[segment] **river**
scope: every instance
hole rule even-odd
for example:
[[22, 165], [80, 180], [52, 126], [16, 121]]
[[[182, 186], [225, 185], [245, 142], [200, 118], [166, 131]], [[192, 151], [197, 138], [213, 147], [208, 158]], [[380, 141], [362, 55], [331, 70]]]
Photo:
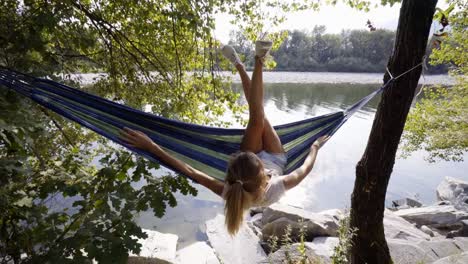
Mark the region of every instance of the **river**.
[[[383, 74], [271, 72], [264, 75], [265, 89], [265, 112], [273, 125], [277, 125], [319, 115], [343, 110], [378, 87]], [[279, 202], [315, 211], [336, 208], [349, 208], [354, 181], [356, 164], [363, 154], [371, 128], [379, 98], [374, 98], [371, 102], [352, 117], [331, 139], [320, 151], [313, 171], [301, 184], [287, 193]], [[445, 176], [449, 176], [468, 180], [468, 162], [445, 162], [429, 163], [423, 159], [427, 154], [420, 150], [407, 159], [397, 158], [386, 196], [387, 205], [393, 200], [408, 197], [416, 198], [427, 204], [436, 201], [435, 189]], [[223, 204], [221, 199], [203, 187], [196, 185], [199, 195], [194, 197], [177, 194], [178, 206], [174, 208], [168, 208], [166, 215], [161, 219], [155, 218], [151, 212], [141, 213], [138, 217], [138, 222], [142, 227], [179, 235], [179, 249], [197, 240], [206, 240], [204, 222], [223, 212]], [[421, 77], [420, 84], [452, 84], [453, 80], [443, 75]], [[238, 77], [233, 76], [234, 88], [241, 91]], [[238, 103], [245, 103], [244, 98]]]

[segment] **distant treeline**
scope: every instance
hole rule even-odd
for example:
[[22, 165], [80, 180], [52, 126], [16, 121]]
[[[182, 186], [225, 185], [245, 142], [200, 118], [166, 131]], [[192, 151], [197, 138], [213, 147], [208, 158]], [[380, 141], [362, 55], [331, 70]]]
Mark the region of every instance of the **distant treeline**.
[[[342, 72], [384, 72], [388, 59], [391, 54], [395, 37], [394, 31], [380, 29], [375, 31], [359, 30], [349, 30], [343, 31], [339, 34], [327, 34], [325, 26], [316, 26], [310, 31], [290, 31], [285, 41], [281, 44], [280, 48], [272, 53], [272, 55], [277, 64], [275, 70], [279, 71]], [[238, 53], [243, 54], [245, 66], [249, 69], [253, 68], [253, 52], [254, 47], [238, 32], [231, 32], [231, 39], [229, 43], [235, 47]], [[433, 74], [447, 73], [447, 65], [434, 66], [428, 65], [426, 73]]]

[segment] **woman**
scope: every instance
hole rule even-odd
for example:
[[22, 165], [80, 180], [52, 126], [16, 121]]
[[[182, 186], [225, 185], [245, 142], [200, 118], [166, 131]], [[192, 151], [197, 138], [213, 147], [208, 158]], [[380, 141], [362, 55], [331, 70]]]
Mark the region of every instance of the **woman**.
[[264, 114], [263, 101], [263, 84], [262, 73], [264, 61], [272, 46], [272, 41], [256, 41], [256, 48], [255, 65], [251, 81], [234, 49], [230, 46], [224, 46], [222, 52], [235, 66], [239, 72], [249, 108], [249, 121], [241, 145], [240, 152], [233, 154], [229, 163], [225, 183], [221, 182], [210, 176], [171, 156], [157, 145], [142, 132], [125, 128], [122, 135], [124, 140], [131, 146], [142, 149], [152, 153], [168, 164], [225, 199], [226, 226], [230, 234], [235, 234], [242, 224], [244, 211], [253, 206], [267, 206], [278, 201], [285, 192], [299, 184], [310, 172], [316, 159], [317, 153], [321, 146], [328, 140], [329, 136], [324, 136], [316, 140], [311, 146], [311, 150], [302, 166], [289, 174], [283, 175], [286, 162], [286, 156], [279, 138], [277, 134]]

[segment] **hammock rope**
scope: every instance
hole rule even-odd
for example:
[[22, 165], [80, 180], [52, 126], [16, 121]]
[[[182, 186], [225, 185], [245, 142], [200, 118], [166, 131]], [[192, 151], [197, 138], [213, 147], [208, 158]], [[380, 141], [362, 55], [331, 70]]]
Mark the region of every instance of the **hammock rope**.
[[[47, 79], [36, 78], [16, 71], [0, 67], [0, 87], [11, 89], [31, 99], [37, 103], [69, 119], [78, 123], [148, 159], [155, 161], [172, 170], [179, 172], [162, 161], [156, 156], [148, 152], [128, 146], [120, 137], [120, 130], [125, 127], [142, 131], [148, 135], [152, 140], [170, 154], [183, 161], [217, 179], [223, 181], [230, 155], [240, 149], [240, 145], [245, 129], [218, 128], [186, 123], [154, 115], [135, 109], [117, 103]], [[287, 158], [285, 173], [290, 173], [301, 165], [309, 152], [311, 144], [319, 137], [325, 135], [332, 135], [356, 112], [387, 87], [395, 80], [422, 65], [422, 62], [409, 70], [388, 81], [382, 86], [343, 111], [310, 118], [303, 120], [274, 127], [278, 134], [285, 150]]]

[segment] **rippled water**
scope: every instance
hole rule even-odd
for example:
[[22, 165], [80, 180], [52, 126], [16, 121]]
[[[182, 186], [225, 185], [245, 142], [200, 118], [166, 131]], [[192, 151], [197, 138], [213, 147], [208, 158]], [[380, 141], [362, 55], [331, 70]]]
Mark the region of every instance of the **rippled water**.
[[[264, 81], [270, 83], [346, 83], [371, 84], [382, 83], [383, 73], [351, 73], [329, 72], [264, 72]], [[440, 84], [451, 85], [455, 82], [454, 78], [447, 75], [422, 75], [419, 81], [420, 84]], [[90, 74], [73, 74], [69, 77], [86, 85], [92, 84], [97, 79], [101, 78], [105, 74], [96, 74], [92, 73]], [[220, 75], [232, 77], [234, 82], [240, 82], [239, 76], [226, 71], [222, 72], [219, 72]]]
[[[366, 106], [352, 117], [332, 138], [320, 151], [313, 172], [297, 187], [289, 191], [280, 202], [297, 206], [313, 211], [320, 211], [325, 209], [349, 207], [351, 193], [354, 185], [355, 167], [365, 148], [379, 98], [375, 98]], [[296, 76], [303, 76], [310, 81], [310, 73], [294, 73], [285, 75], [284, 83], [265, 83], [265, 111], [271, 122], [275, 125], [291, 122], [314, 116], [342, 110], [366, 95], [379, 86], [378, 84], [323, 84], [299, 83], [299, 79], [286, 84]], [[407, 159], [397, 159], [389, 185], [386, 199], [387, 203], [395, 199], [406, 197], [416, 197], [424, 203], [431, 203], [436, 200], [435, 189], [445, 175], [468, 180], [468, 163], [440, 162], [433, 165], [423, 160], [425, 152], [419, 152]], [[173, 233], [179, 235], [179, 248], [189, 244], [196, 240], [207, 240], [204, 231], [204, 222], [223, 212], [223, 204], [220, 198], [201, 186], [197, 185], [199, 192], [198, 197], [188, 197], [181, 195], [177, 195], [179, 205], [175, 208], [169, 208], [166, 215], [161, 219], [156, 219], [150, 211], [140, 215], [138, 220], [141, 226], [147, 228], [155, 228], [159, 231]], [[375, 74], [364, 74], [363, 82], [371, 82], [369, 78]], [[271, 82], [267, 72], [264, 78], [264, 82]], [[240, 84], [234, 83], [235, 87], [240, 91]], [[341, 77], [351, 75], [356, 78], [355, 74], [345, 74]], [[318, 76], [314, 73], [317, 78], [326, 78]]]
[[[371, 84], [382, 83], [383, 77], [383, 73], [350, 73], [328, 72], [264, 72], [264, 81], [270, 83], [299, 83], [297, 84], [306, 83], [343, 83], [366, 84]], [[446, 75], [422, 75], [419, 81], [420, 84], [429, 84], [427, 85], [438, 84], [452, 85], [455, 81], [454, 79]], [[228, 72], [222, 72], [223, 75], [231, 76], [235, 82], [241, 81], [238, 75], [234, 75]]]

